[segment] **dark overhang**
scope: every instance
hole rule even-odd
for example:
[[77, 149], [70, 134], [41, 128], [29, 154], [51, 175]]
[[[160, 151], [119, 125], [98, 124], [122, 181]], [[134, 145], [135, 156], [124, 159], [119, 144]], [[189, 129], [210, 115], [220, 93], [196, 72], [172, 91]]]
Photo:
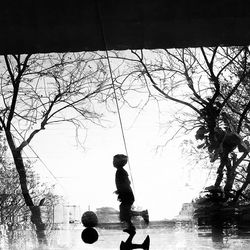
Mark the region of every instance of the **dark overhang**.
[[63, 52], [72, 51], [89, 51], [111, 49], [121, 50], [125, 49], [189, 47], [225, 45], [243, 45], [250, 44], [250, 1], [246, 0], [146, 0], [67, 0], [39, 0], [8, 0], [1, 3], [0, 28], [1, 32], [0, 47], [0, 54], [23, 53]]

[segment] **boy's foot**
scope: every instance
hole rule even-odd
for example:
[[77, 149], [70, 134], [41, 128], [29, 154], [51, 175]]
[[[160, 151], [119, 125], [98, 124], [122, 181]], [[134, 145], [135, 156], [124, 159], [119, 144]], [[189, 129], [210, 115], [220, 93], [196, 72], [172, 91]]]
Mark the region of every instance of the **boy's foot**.
[[145, 223], [148, 224], [149, 224], [149, 217], [148, 210], [144, 210], [143, 212], [142, 210], [142, 218], [143, 218]]
[[120, 250], [127, 250], [127, 247], [125, 242], [123, 241], [121, 241], [120, 248]]
[[150, 240], [149, 235], [148, 235], [142, 244], [142, 248], [145, 250], [149, 250], [150, 242]]

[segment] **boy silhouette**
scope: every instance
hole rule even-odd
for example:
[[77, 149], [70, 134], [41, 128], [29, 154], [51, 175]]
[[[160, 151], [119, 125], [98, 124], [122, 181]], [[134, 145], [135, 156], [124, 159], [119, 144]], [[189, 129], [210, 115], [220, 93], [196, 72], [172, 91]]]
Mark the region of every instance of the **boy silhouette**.
[[135, 230], [135, 228], [131, 220], [133, 216], [142, 216], [142, 217], [147, 225], [149, 222], [148, 210], [140, 211], [136, 211], [132, 210], [132, 206], [135, 200], [134, 195], [132, 189], [130, 185], [130, 182], [127, 171], [124, 168], [128, 161], [128, 157], [122, 154], [118, 154], [113, 157], [113, 166], [117, 169], [115, 177], [115, 181], [117, 190], [115, 192], [118, 196], [118, 200], [121, 202], [119, 207], [120, 213], [120, 220], [121, 222], [125, 222], [127, 224], [127, 228], [129, 232]]

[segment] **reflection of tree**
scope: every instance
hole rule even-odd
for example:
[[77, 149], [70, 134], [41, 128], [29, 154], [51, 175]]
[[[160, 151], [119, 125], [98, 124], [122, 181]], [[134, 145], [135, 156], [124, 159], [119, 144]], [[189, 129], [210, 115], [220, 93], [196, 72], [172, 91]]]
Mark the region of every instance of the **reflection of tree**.
[[63, 122], [69, 122], [75, 125], [75, 127], [86, 126], [86, 122], [98, 122], [100, 117], [94, 109], [94, 103], [102, 102], [105, 98], [103, 90], [110, 88], [106, 84], [105, 66], [101, 62], [97, 60], [95, 53], [65, 53], [67, 54], [4, 55], [1, 61], [0, 76], [1, 99], [0, 106], [0, 123], [1, 129], [5, 134], [8, 145], [11, 151], [21, 187], [23, 198], [31, 213], [31, 220], [36, 228], [37, 238], [40, 243], [47, 243], [45, 232], [46, 226], [41, 217], [41, 211], [40, 207], [36, 205], [28, 186], [27, 174], [23, 157], [23, 150], [35, 137], [49, 126]]

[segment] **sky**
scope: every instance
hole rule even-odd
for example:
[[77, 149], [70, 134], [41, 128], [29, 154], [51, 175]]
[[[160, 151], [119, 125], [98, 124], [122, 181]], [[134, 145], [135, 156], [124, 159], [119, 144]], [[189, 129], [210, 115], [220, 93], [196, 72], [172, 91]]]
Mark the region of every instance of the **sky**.
[[[44, 180], [55, 183], [57, 192], [63, 195], [69, 205], [79, 205], [82, 211], [93, 210], [100, 207], [107, 206], [119, 209], [119, 203], [115, 194], [115, 169], [112, 164], [113, 156], [119, 153], [126, 154], [118, 117], [117, 114], [104, 113], [105, 117], [109, 120], [108, 126], [104, 127], [93, 125], [88, 126], [88, 131], [81, 129], [79, 137], [85, 141], [83, 147], [76, 143], [74, 127], [67, 125], [63, 125], [56, 127], [49, 127], [34, 138], [31, 145], [41, 160], [36, 160], [36, 169], [42, 176]], [[138, 110], [125, 108], [121, 109], [121, 115], [130, 164], [125, 167], [133, 183], [133, 190], [135, 194], [135, 207], [149, 210], [150, 220], [172, 219], [180, 212], [183, 202], [189, 202], [197, 196], [206, 183], [208, 172], [197, 167], [188, 166], [185, 157], [181, 153], [179, 145], [183, 138], [171, 142], [156, 152], [156, 147], [168, 139], [164, 132], [159, 116], [159, 111], [156, 104], [151, 102], [137, 118]], [[168, 104], [165, 110], [171, 112]]]

